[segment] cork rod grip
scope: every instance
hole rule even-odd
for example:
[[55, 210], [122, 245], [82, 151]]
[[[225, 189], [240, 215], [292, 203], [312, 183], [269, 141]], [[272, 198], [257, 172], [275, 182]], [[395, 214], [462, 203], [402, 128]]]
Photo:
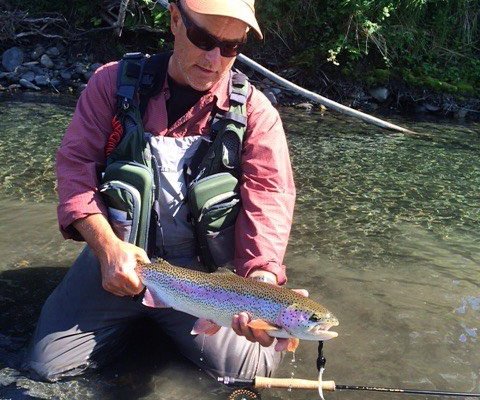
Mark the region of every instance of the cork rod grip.
[[[315, 380], [298, 379], [288, 378], [278, 378], [258, 377], [258, 375], [255, 379], [255, 383], [254, 387], [259, 389], [264, 388], [277, 388], [318, 390], [319, 382]], [[322, 381], [322, 389], [325, 391], [335, 391], [335, 381]]]

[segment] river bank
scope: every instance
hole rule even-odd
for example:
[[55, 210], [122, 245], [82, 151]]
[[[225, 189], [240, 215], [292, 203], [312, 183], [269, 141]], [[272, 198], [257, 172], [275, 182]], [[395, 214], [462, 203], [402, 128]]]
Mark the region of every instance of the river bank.
[[[321, 76], [312, 76], [298, 68], [284, 68], [271, 62], [266, 64], [274, 72], [306, 88], [347, 106], [368, 113], [396, 113], [423, 116], [423, 115], [476, 121], [480, 121], [480, 98], [456, 96], [446, 93], [436, 92], [422, 88], [410, 87], [400, 79], [390, 79], [382, 85], [374, 85], [347, 79], [343, 76], [323, 72]], [[90, 78], [98, 68], [108, 61], [116, 59], [121, 55], [118, 50], [99, 55], [97, 51], [85, 52], [80, 45], [69, 46], [61, 42], [46, 40], [41, 42], [14, 46], [0, 47], [1, 60], [0, 71], [0, 92], [7, 96], [22, 92], [37, 92], [78, 96], [86, 86]], [[277, 85], [245, 66], [236, 66], [247, 74], [256, 87], [263, 91], [273, 104], [295, 106], [309, 111], [320, 106], [306, 101], [296, 94]], [[254, 59], [263, 58], [259, 50], [247, 49], [247, 55]]]

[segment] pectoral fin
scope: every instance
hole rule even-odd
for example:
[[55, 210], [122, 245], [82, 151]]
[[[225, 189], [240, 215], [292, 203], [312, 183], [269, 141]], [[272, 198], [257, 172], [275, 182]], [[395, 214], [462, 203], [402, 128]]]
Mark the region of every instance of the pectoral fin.
[[143, 296], [142, 303], [144, 305], [148, 307], [159, 308], [168, 308], [169, 306], [159, 299], [155, 297], [151, 291], [147, 288], [146, 288]]
[[276, 326], [271, 324], [261, 319], [256, 319], [251, 321], [246, 325], [253, 329], [258, 329], [267, 331], [278, 330], [280, 329]]
[[206, 319], [200, 318], [195, 323], [191, 331], [191, 335], [205, 334], [210, 336], [216, 333], [220, 330], [221, 327], [214, 322]]
[[294, 352], [298, 348], [299, 344], [299, 339], [297, 338], [289, 338], [288, 340], [287, 351]]

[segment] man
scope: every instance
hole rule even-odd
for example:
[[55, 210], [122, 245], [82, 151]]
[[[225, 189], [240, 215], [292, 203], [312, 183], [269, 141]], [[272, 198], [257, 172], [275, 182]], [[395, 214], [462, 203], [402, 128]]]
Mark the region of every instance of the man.
[[[149, 262], [145, 250], [118, 239], [108, 220], [108, 214], [99, 189], [99, 176], [105, 168], [105, 147], [111, 132], [111, 121], [115, 114], [118, 63], [110, 63], [97, 71], [80, 97], [72, 120], [57, 155], [57, 168], [59, 201], [58, 214], [61, 231], [66, 238], [85, 240], [88, 245], [44, 305], [25, 365], [40, 377], [51, 381], [80, 373], [87, 368], [104, 364], [111, 355], [117, 354], [125, 343], [127, 328], [140, 317], [152, 318], [175, 343], [181, 353], [210, 374], [249, 377], [257, 375], [269, 376], [279, 363], [281, 350], [286, 348], [286, 340], [275, 341], [263, 331], [247, 327], [249, 316], [245, 313], [234, 316], [231, 329], [223, 328], [215, 335], [206, 338], [189, 334], [196, 318], [170, 309], [150, 309], [131, 299], [144, 289], [134, 269], [138, 261]], [[227, 112], [229, 105], [230, 71], [237, 53], [249, 30], [262, 37], [254, 13], [254, 0], [182, 0], [170, 5], [171, 29], [175, 37], [173, 53], [168, 63], [168, 74], [162, 90], [149, 101], [143, 120], [145, 131], [151, 133], [150, 143], [159, 163], [160, 187], [165, 213], [160, 213], [162, 228], [155, 256], [160, 256], [175, 264], [203, 270], [197, 258], [194, 235], [183, 211], [184, 184], [178, 166], [192, 157], [202, 139], [209, 131], [210, 117], [214, 107]], [[282, 264], [291, 225], [295, 193], [287, 146], [279, 115], [263, 95], [251, 86], [247, 99], [247, 127], [241, 155], [241, 207], [235, 225], [235, 256], [233, 262], [237, 274], [275, 284], [286, 283], [285, 268]]]

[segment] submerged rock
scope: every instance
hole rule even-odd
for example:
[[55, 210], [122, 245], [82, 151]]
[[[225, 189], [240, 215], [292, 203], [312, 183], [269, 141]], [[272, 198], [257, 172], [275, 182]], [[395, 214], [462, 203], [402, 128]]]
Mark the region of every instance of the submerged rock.
[[50, 80], [47, 76], [43, 75], [36, 75], [34, 81], [35, 79], [35, 83], [39, 86], [48, 86], [50, 82]]
[[12, 72], [19, 66], [23, 63], [24, 57], [24, 53], [22, 49], [18, 47], [12, 47], [4, 52], [2, 56], [2, 65], [7, 71]]
[[425, 108], [428, 112], [435, 113], [441, 110], [441, 107], [428, 103], [425, 103]]
[[47, 54], [43, 54], [40, 59], [40, 63], [46, 68], [50, 69], [53, 68], [54, 64], [53, 62]]
[[21, 75], [21, 78], [26, 80], [30, 82], [33, 82], [34, 78], [35, 80], [35, 76], [34, 72], [30, 71], [28, 71]]
[[295, 105], [295, 108], [303, 109], [307, 111], [311, 111], [313, 107], [312, 103], [304, 102]]
[[60, 54], [60, 50], [56, 47], [51, 47], [47, 49], [46, 53], [49, 57], [53, 57], [54, 58], [59, 56]]
[[370, 95], [376, 100], [380, 102], [385, 102], [387, 99], [389, 95], [389, 91], [387, 88], [383, 87], [376, 87], [378, 88], [373, 88], [369, 90]]
[[26, 88], [29, 89], [38, 90], [36, 91], [41, 90], [40, 87], [37, 86], [31, 82], [23, 78], [19, 80], [19, 82], [21, 86]]
[[43, 55], [45, 51], [42, 45], [37, 45], [33, 51], [32, 51], [30, 56], [32, 60], [37, 60]]

